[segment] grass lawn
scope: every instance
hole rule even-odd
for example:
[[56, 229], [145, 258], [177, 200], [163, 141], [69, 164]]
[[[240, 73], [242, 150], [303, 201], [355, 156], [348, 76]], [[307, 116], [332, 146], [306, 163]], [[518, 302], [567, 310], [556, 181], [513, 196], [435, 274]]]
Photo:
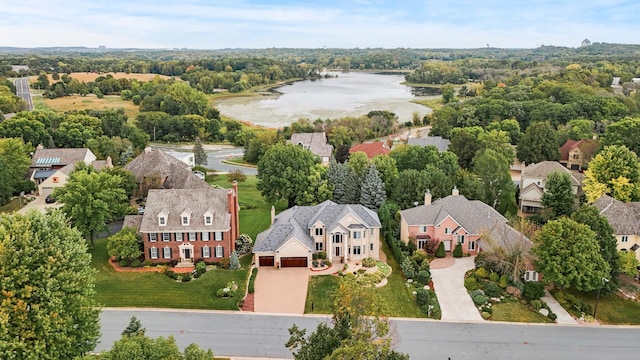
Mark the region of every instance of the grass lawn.
[[[401, 317], [420, 318], [425, 316], [415, 302], [409, 288], [405, 284], [405, 280], [401, 272], [386, 243], [387, 242], [381, 241], [382, 248], [387, 256], [387, 261], [393, 270], [391, 274], [387, 279], [388, 281], [387, 285], [374, 290], [376, 302], [380, 307], [383, 315], [393, 317]], [[338, 284], [340, 277], [329, 275], [322, 276], [312, 276], [309, 283], [306, 303], [305, 304], [305, 313], [310, 313], [325, 314], [332, 313], [332, 306], [329, 294]], [[314, 311], [311, 311], [311, 304], [312, 300], [314, 304]]]
[[42, 98], [42, 103], [48, 108], [57, 112], [65, 112], [73, 110], [82, 110], [89, 109], [102, 110], [116, 108], [123, 108], [127, 116], [132, 120], [139, 112], [139, 107], [135, 105], [130, 101], [123, 101], [120, 96], [105, 96], [101, 100], [94, 95], [90, 94], [86, 96], [73, 95], [54, 99]]
[[256, 165], [247, 162], [240, 157], [238, 158], [233, 158], [225, 160], [222, 162], [233, 164], [250, 167], [255, 168], [256, 168]]
[[[270, 225], [270, 214], [271, 204], [264, 199], [256, 188], [256, 184], [257, 180], [255, 176], [247, 176], [247, 180], [238, 184], [239, 200], [241, 206], [240, 217], [240, 233], [246, 233], [255, 241], [257, 234], [267, 229]], [[209, 183], [226, 188], [230, 188], [232, 184], [227, 181], [226, 175], [218, 175], [215, 180]], [[280, 202], [275, 204], [277, 212], [284, 210], [286, 207], [286, 202]]]
[[[134, 273], [116, 272], [108, 262], [106, 247], [107, 239], [96, 240], [95, 248], [92, 252], [92, 266], [98, 270], [96, 277], [96, 299], [99, 304], [109, 307], [147, 307], [238, 310], [237, 303], [243, 297], [242, 292], [245, 288], [251, 256], [244, 256], [241, 260], [242, 268], [236, 271], [215, 269], [209, 271], [197, 279], [184, 283], [179, 283], [159, 273], [154, 272]], [[237, 297], [224, 299], [216, 297], [214, 293], [233, 279], [240, 289]]]
[[[20, 209], [23, 206], [20, 206], [20, 202], [19, 198], [15, 197], [16, 198], [11, 199], [7, 204], [0, 206], [0, 213], [8, 213], [10, 214]], [[25, 200], [23, 200], [23, 205], [24, 205], [28, 202]]]
[[496, 321], [524, 322], [531, 323], [553, 323], [550, 319], [536, 312], [529, 310], [527, 306], [517, 301], [506, 301], [508, 302], [497, 303], [492, 306], [492, 315], [491, 320]]
[[442, 97], [437, 97], [439, 98], [420, 100], [412, 100], [411, 102], [425, 106], [429, 107], [430, 108], [434, 111], [441, 109], [444, 105], [442, 102]]
[[[617, 324], [640, 325], [640, 303], [625, 299], [615, 294], [601, 294], [598, 304], [597, 311], [597, 320], [603, 324]], [[597, 292], [585, 293], [574, 291], [568, 291], [573, 295], [584, 302], [590, 304], [593, 310], [595, 307]]]

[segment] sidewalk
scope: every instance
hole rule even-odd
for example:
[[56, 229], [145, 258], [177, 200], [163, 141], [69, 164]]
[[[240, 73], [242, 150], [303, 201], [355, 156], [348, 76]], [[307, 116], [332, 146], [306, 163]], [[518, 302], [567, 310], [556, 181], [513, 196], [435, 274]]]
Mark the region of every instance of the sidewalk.
[[545, 296], [540, 299], [545, 302], [549, 307], [553, 313], [557, 315], [557, 319], [556, 320], [557, 324], [570, 325], [578, 325], [579, 323], [565, 310], [549, 292], [546, 288], [545, 291]]

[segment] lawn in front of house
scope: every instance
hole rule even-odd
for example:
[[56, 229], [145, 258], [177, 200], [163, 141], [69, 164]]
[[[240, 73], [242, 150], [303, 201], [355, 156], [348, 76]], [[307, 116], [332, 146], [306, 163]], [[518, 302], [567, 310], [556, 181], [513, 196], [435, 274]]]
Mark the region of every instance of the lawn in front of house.
[[[100, 305], [108, 307], [142, 307], [238, 310], [237, 304], [244, 296], [249, 267], [251, 263], [251, 256], [247, 255], [241, 258], [242, 268], [234, 271], [230, 270], [217, 269], [209, 270], [199, 278], [185, 283], [177, 282], [158, 272], [116, 272], [108, 262], [108, 255], [106, 249], [107, 238], [96, 240], [95, 247], [92, 251], [92, 266], [97, 269], [96, 282], [96, 300]], [[218, 289], [224, 288], [229, 281], [235, 281], [239, 289], [237, 295], [232, 298], [218, 298], [215, 294]]]
[[[601, 294], [598, 303], [596, 313], [597, 320], [602, 324], [631, 325], [640, 325], [640, 303], [622, 298], [614, 293], [609, 294]], [[591, 309], [595, 309], [595, 305], [597, 296], [597, 291], [586, 293], [575, 291], [567, 291], [572, 295], [581, 301], [591, 306]], [[559, 300], [559, 303], [569, 311], [569, 304]], [[557, 289], [551, 293], [557, 298]]]
[[550, 323], [554, 322], [547, 317], [537, 312], [531, 311], [526, 305], [514, 300], [515, 301], [508, 301], [497, 303], [492, 306], [492, 315], [490, 319], [494, 321], [522, 322], [531, 323]]
[[26, 198], [21, 201], [18, 197], [14, 197], [16, 198], [11, 199], [7, 204], [0, 206], [0, 213], [6, 213], [10, 214], [13, 213], [18, 210], [27, 203], [27, 202]]

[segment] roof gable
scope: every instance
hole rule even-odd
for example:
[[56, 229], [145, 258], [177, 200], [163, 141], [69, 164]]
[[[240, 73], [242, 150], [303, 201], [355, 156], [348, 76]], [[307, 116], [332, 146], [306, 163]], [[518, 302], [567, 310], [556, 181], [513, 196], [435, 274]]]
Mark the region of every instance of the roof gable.
[[372, 143], [364, 143], [356, 145], [350, 148], [349, 153], [352, 154], [358, 152], [364, 152], [370, 159], [377, 155], [387, 155], [390, 151], [389, 147], [387, 147], [385, 142], [374, 142]]

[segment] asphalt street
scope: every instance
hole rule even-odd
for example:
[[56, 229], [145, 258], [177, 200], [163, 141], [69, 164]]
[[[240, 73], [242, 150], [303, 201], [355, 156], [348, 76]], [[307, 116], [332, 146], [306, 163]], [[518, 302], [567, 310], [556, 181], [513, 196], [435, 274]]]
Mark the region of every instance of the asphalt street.
[[14, 82], [16, 89], [17, 96], [21, 97], [28, 105], [28, 110], [34, 110], [33, 102], [30, 91], [29, 82], [28, 78], [24, 77], [22, 78], [18, 78], [14, 80]]
[[[215, 150], [204, 150], [207, 154], [207, 160], [208, 164], [204, 167], [212, 169], [220, 173], [227, 173], [234, 170], [242, 170], [245, 175], [257, 175], [257, 169], [253, 167], [238, 166], [225, 163], [222, 161], [232, 158], [242, 157], [244, 154], [244, 148], [240, 147], [234, 147], [232, 148], [227, 148]], [[167, 151], [181, 151], [174, 148], [153, 145], [152, 148]], [[192, 151], [190, 148], [183, 151]]]
[[[575, 359], [585, 360], [594, 359], [637, 359], [640, 352], [640, 327], [575, 326], [493, 323], [463, 323], [405, 319], [394, 319], [392, 329], [396, 343], [396, 349], [409, 354], [412, 359]], [[320, 321], [327, 321], [326, 317], [308, 316], [266, 315], [250, 313], [183, 310], [105, 309], [101, 315], [102, 339], [95, 351], [102, 351], [111, 347], [128, 323], [131, 316], [135, 315], [147, 330], [147, 335], [152, 337], [173, 335], [181, 349], [193, 342], [205, 348], [211, 348], [215, 355], [270, 358], [292, 358], [290, 351], [284, 345], [289, 338], [288, 330], [294, 323], [303, 328], [314, 329]]]

